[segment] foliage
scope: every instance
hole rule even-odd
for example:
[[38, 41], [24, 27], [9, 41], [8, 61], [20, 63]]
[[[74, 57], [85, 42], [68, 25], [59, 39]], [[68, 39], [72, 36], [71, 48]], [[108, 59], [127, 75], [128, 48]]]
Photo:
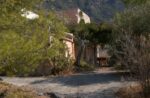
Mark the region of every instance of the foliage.
[[119, 61], [124, 67], [126, 69], [130, 70], [131, 73], [135, 73], [133, 75], [133, 77], [137, 79], [142, 86], [144, 95], [146, 95], [150, 93], [149, 90], [150, 92], [150, 72], [149, 74], [150, 70], [150, 64], [149, 66], [150, 62], [149, 60], [150, 56], [150, 49], [149, 51], [150, 45], [150, 40], [148, 39], [143, 39], [146, 37], [142, 36], [139, 38], [132, 36], [132, 34], [128, 33], [123, 33], [120, 37], [117, 42], [118, 44], [115, 46], [118, 47], [120, 47], [119, 49], [117, 48], [116, 49], [115, 53], [117, 57], [117, 58]]
[[96, 44], [97, 42], [97, 44], [101, 43], [106, 44], [110, 43], [113, 39], [113, 34], [112, 36], [113, 28], [112, 29], [111, 24], [107, 23], [103, 23], [99, 24], [91, 23], [85, 24], [85, 23], [81, 21], [80, 24], [74, 26], [70, 28], [70, 31], [73, 32], [76, 37], [76, 38], [86, 40], [88, 41]]
[[149, 19], [150, 17], [149, 10], [150, 12], [150, 7], [149, 3], [142, 5], [127, 9], [126, 11], [118, 15], [116, 19], [116, 25], [118, 32], [116, 33], [118, 36], [117, 42], [115, 45], [115, 53], [113, 53], [117, 56], [117, 60], [118, 60], [120, 64], [124, 66], [124, 68], [129, 69], [133, 74], [134, 72], [133, 77], [136, 78], [141, 85], [143, 90], [143, 92], [142, 92], [145, 96], [146, 97], [150, 92], [150, 72], [150, 60], [149, 62], [150, 54], [150, 49], [149, 51], [150, 45], [150, 40], [149, 36], [150, 32], [150, 23]]
[[[63, 48], [63, 43], [59, 40], [64, 37], [64, 33], [67, 29], [66, 28], [60, 20], [52, 13], [46, 14], [46, 13], [42, 11], [38, 11], [37, 13], [40, 17], [37, 19], [30, 20], [26, 18], [21, 16], [22, 12], [22, 8], [30, 9], [34, 11], [33, 7], [31, 7], [35, 5], [30, 5], [29, 0], [24, 0], [26, 1], [20, 0], [11, 0], [11, 2], [8, 2], [8, 0], [5, 1], [3, 0], [0, 7], [0, 11], [1, 10], [5, 12], [0, 15], [0, 47], [1, 45], [0, 52], [0, 74], [15, 75], [23, 76], [32, 73], [40, 63], [46, 59], [50, 60], [50, 58], [55, 58], [53, 57], [57, 56], [63, 52], [59, 50]], [[33, 4], [36, 4], [37, 0], [32, 0]], [[53, 37], [51, 42], [48, 41], [50, 41], [49, 36]]]
[[150, 22], [149, 18], [150, 16], [150, 5], [149, 3], [144, 5], [138, 6], [136, 6], [132, 8], [129, 8], [122, 13], [121, 14], [117, 14], [115, 19], [115, 23], [117, 27], [117, 30], [120, 30], [117, 32], [131, 32], [135, 35], [139, 35], [138, 36], [142, 35], [146, 35], [147, 36], [149, 34], [150, 30], [150, 24], [149, 26]]
[[73, 60], [68, 57], [67, 58], [63, 56], [59, 56], [57, 57], [56, 57], [52, 60], [54, 60], [53, 63], [54, 61], [54, 65], [51, 71], [51, 74], [57, 75], [58, 74], [67, 74], [71, 72], [73, 72], [74, 69], [73, 62], [74, 64]]
[[110, 44], [111, 43], [113, 39], [113, 34], [112, 36], [113, 27], [112, 29], [111, 24], [105, 23], [101, 23], [98, 27], [98, 31], [92, 33], [92, 39], [91, 37], [92, 42], [98, 43], [99, 45], [99, 43], [104, 44]]
[[85, 60], [81, 60], [80, 64], [77, 68], [76, 66], [76, 71], [80, 71], [78, 72], [84, 71], [82, 72], [86, 71], [90, 71], [94, 70], [95, 66], [86, 62]]
[[[77, 65], [81, 65], [79, 64], [81, 59], [83, 56], [85, 49], [86, 45], [90, 45], [91, 42], [92, 44], [95, 48], [96, 50], [96, 45], [99, 44], [103, 45], [108, 44], [110, 44], [111, 43], [113, 39], [113, 34], [112, 36], [113, 32], [112, 34], [113, 29], [110, 24], [106, 23], [97, 24], [93, 23], [91, 23], [85, 24], [84, 21], [80, 21], [80, 24], [73, 26], [70, 28], [70, 31], [74, 33], [74, 34], [77, 39], [78, 44], [78, 48], [77, 61], [76, 60]], [[95, 63], [96, 61], [96, 59], [94, 61]], [[95, 54], [95, 58], [97, 57], [96, 56]], [[96, 51], [95, 49], [94, 51]], [[92, 53], [94, 54], [96, 53]]]
[[[139, 85], [135, 85], [137, 86], [132, 86], [124, 87], [120, 89], [119, 90], [116, 94], [118, 98], [144, 98], [142, 94], [143, 90], [141, 86]], [[150, 97], [150, 93], [149, 96], [145, 97], [148, 98]]]

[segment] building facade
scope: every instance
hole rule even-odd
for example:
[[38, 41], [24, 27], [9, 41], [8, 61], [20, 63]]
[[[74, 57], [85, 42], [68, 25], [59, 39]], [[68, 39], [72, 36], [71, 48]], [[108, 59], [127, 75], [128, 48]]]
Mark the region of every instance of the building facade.
[[56, 11], [56, 13], [58, 16], [59, 17], [64, 20], [66, 24], [77, 24], [82, 20], [84, 20], [86, 24], [87, 23], [91, 23], [90, 17], [80, 9], [78, 8], [71, 8], [73, 9], [69, 9], [60, 11]]
[[66, 33], [66, 37], [63, 39], [63, 43], [64, 42], [66, 46], [65, 57], [70, 57], [71, 59], [75, 59], [75, 47], [74, 38], [73, 34], [69, 33]]

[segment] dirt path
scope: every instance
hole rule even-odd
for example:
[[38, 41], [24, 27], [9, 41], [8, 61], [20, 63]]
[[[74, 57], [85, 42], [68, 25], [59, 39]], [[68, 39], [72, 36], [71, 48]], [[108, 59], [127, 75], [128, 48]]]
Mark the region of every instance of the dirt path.
[[54, 93], [61, 98], [115, 98], [115, 97], [114, 93], [121, 87], [131, 84], [133, 82], [127, 82], [126, 79], [122, 78], [125, 76], [124, 74], [112, 71], [96, 71], [89, 73], [85, 73], [67, 76], [52, 77], [46, 78], [41, 77], [37, 78], [22, 78], [12, 77], [14, 78], [6, 77], [2, 77], [3, 81], [9, 83], [19, 86], [27, 86], [31, 87], [35, 89], [40, 93], [38, 94], [49, 93], [53, 92]]

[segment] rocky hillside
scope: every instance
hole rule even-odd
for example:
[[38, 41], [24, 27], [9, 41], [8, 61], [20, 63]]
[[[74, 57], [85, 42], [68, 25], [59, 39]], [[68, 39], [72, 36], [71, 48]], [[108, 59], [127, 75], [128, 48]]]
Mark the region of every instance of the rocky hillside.
[[122, 11], [124, 8], [124, 6], [122, 2], [120, 1], [122, 0], [45, 0], [44, 4], [44, 8], [46, 8], [48, 10], [62, 10], [72, 8], [78, 7], [85, 12], [91, 17], [93, 21], [99, 22], [104, 21], [111, 21], [116, 12]]

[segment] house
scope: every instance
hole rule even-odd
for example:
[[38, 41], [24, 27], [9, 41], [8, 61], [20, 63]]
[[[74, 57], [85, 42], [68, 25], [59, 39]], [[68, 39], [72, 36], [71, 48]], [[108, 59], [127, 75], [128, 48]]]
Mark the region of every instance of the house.
[[[94, 45], [91, 43], [87, 43], [85, 47], [83, 55], [83, 59], [90, 64], [94, 64], [93, 65], [97, 64], [103, 66], [108, 65], [108, 62], [110, 57], [108, 53], [108, 49], [104, 47], [104, 48], [100, 45]], [[78, 8], [72, 8], [74, 9], [65, 10], [57, 12], [57, 15], [63, 19], [66, 19], [68, 25], [69, 24], [77, 24], [82, 20], [86, 21], [84, 22], [86, 23], [90, 23], [91, 21], [89, 16]], [[75, 60], [77, 57], [79, 48], [77, 44], [75, 43], [73, 34], [69, 33], [66, 33], [65, 39], [64, 37], [62, 41], [64, 42], [66, 46], [65, 57], [69, 57]], [[38, 16], [36, 13], [29, 11], [24, 11], [24, 14], [23, 12], [22, 16], [32, 20], [33, 19], [39, 18], [39, 14]]]
[[[102, 46], [100, 45], [94, 45], [91, 43], [86, 43], [84, 50], [83, 57], [84, 60], [90, 64], [104, 66], [108, 65], [108, 62], [110, 57], [108, 53], [108, 49], [106, 48], [102, 48]], [[73, 9], [69, 9], [61, 11], [57, 11], [57, 15], [62, 19], [65, 19], [65, 22], [70, 25], [75, 24], [79, 24], [81, 20], [84, 20], [85, 23], [91, 23], [90, 17], [84, 12], [81, 9], [77, 8], [71, 8]], [[68, 33], [67, 34], [67, 35], [65, 39], [64, 40], [64, 41], [66, 44], [69, 51], [67, 52], [66, 50], [66, 55], [64, 56], [68, 57], [69, 56], [73, 58], [74, 59], [76, 59], [78, 55], [79, 51], [79, 47], [77, 43], [74, 42], [74, 38], [72, 34]]]
[[[83, 58], [88, 64], [100, 66], [109, 66], [108, 62], [109, 62], [111, 55], [110, 57], [109, 51], [109, 47], [110, 46], [106, 45], [103, 47], [100, 45], [99, 44], [97, 45], [91, 43], [87, 43], [84, 48], [83, 57]], [[77, 58], [78, 52], [78, 47], [76, 44], [75, 49], [75, 55]]]
[[83, 59], [89, 64], [96, 65], [96, 52], [95, 45], [89, 44], [88, 43], [85, 47], [85, 49], [83, 55]]
[[[81, 10], [78, 8], [71, 8], [73, 9], [69, 9], [60, 11], [56, 11], [57, 16], [62, 19], [67, 23], [65, 24], [80, 24], [78, 23], [82, 20], [84, 20], [85, 23], [90, 23], [91, 21], [89, 16]], [[76, 55], [77, 51], [74, 51], [78, 48], [77, 45], [75, 45], [74, 37], [73, 34], [69, 33], [67, 33], [65, 39], [64, 37], [63, 41], [66, 45], [67, 51], [66, 49], [65, 57], [71, 57], [72, 59], [76, 59]]]
[[75, 42], [74, 44], [74, 38], [73, 34], [69, 33], [66, 33], [66, 35], [64, 39], [63, 40], [64, 44], [65, 43], [67, 51], [66, 49], [65, 53], [65, 57], [70, 57], [71, 59], [75, 59], [75, 44], [74, 46]]
[[97, 59], [97, 63], [101, 66], [108, 66], [109, 64], [108, 63], [111, 56], [110, 56], [108, 52], [109, 52], [109, 46], [107, 45], [103, 46], [101, 45], [97, 45], [97, 55], [96, 53]]
[[57, 11], [56, 14], [62, 19], [64, 19], [67, 24], [77, 24], [82, 20], [84, 20], [86, 24], [87, 23], [91, 23], [90, 17], [80, 9], [78, 8], [73, 8], [69, 9], [60, 11]]

